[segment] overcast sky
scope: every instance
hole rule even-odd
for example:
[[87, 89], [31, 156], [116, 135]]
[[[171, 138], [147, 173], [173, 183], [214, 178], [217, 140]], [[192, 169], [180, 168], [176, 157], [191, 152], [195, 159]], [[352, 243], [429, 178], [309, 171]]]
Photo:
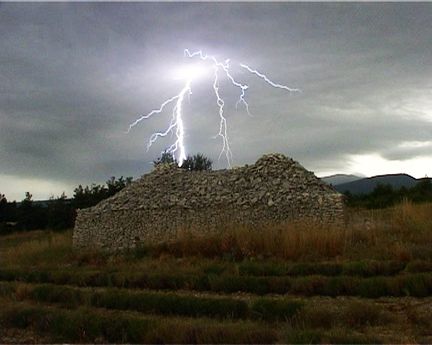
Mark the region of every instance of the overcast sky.
[[[280, 152], [293, 158], [320, 176], [336, 173], [351, 173], [367, 175], [403, 172], [417, 177], [432, 176], [432, 3], [110, 3], [0, 3], [0, 191], [10, 200], [22, 200], [26, 191], [31, 191], [36, 200], [66, 192], [70, 197], [78, 184], [102, 183], [112, 176], [139, 176], [151, 170], [152, 160], [175, 139], [170, 137], [159, 140], [147, 153], [146, 146], [152, 132], [165, 129], [170, 120], [171, 110], [140, 123], [127, 135], [128, 125], [139, 116], [159, 107], [162, 102], [179, 93], [185, 80], [174, 79], [174, 71], [189, 62], [183, 55], [185, 47], [193, 51], [200, 49], [222, 61], [229, 57], [233, 75], [240, 81], [249, 85], [246, 96], [252, 117], [242, 107], [234, 108], [238, 90], [221, 78], [220, 90], [226, 101], [225, 108], [234, 166], [254, 163], [263, 153]], [[214, 168], [226, 168], [224, 156], [218, 161], [222, 143], [216, 136], [219, 129], [218, 110], [210, 75], [193, 81], [191, 99], [184, 102], [185, 145], [188, 153], [203, 152], [214, 160]], [[272, 87], [239, 67], [240, 62], [266, 73], [274, 82], [301, 89], [302, 93], [290, 93]]]

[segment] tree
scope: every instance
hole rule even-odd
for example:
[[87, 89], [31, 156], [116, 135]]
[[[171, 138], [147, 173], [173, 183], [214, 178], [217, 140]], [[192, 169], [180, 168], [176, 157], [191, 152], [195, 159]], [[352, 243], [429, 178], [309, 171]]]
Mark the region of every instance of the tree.
[[108, 189], [107, 193], [108, 197], [113, 195], [115, 194], [127, 186], [131, 184], [132, 180], [132, 177], [129, 177], [125, 178], [122, 176], [117, 180], [113, 175], [106, 183]]
[[428, 201], [432, 199], [432, 183], [430, 179], [426, 178], [425, 179], [421, 179], [415, 186], [411, 188], [410, 193], [410, 198], [415, 202], [421, 202]]
[[21, 202], [18, 211], [18, 227], [25, 230], [29, 230], [42, 229], [46, 228], [47, 222], [47, 209], [42, 207], [38, 205], [34, 205], [32, 198], [32, 194], [29, 192], [25, 192], [25, 198]]
[[67, 199], [67, 195], [63, 192], [59, 197], [55, 198], [54, 197], [50, 198], [50, 202], [48, 208], [48, 228], [54, 230], [61, 230], [71, 228], [73, 227], [75, 218], [75, 210], [71, 204], [71, 201]]
[[8, 203], [6, 198], [5, 195], [0, 193], [0, 223], [3, 222], [5, 222], [7, 219], [7, 213]]
[[186, 159], [184, 161], [181, 167], [182, 168], [191, 171], [195, 171], [212, 170], [212, 160], [207, 157], [203, 154], [202, 153], [198, 153], [193, 156], [188, 155]]
[[72, 203], [75, 208], [87, 208], [95, 205], [101, 201], [108, 198], [112, 196], [124, 188], [132, 182], [132, 177], [124, 178], [122, 175], [117, 181], [115, 177], [111, 177], [106, 183], [106, 186], [93, 184], [90, 186], [82, 187], [84, 186], [80, 185], [74, 190], [74, 195]]
[[176, 161], [175, 157], [172, 152], [166, 150], [161, 153], [161, 156], [154, 161], [153, 162], [154, 167], [155, 167], [161, 164], [169, 164], [176, 163]]

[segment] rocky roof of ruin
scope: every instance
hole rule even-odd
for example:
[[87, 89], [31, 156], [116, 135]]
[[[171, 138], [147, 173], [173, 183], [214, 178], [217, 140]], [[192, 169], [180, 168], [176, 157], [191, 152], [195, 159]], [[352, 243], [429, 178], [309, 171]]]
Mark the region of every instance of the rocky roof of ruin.
[[203, 171], [187, 171], [174, 165], [162, 164], [158, 166], [150, 173], [144, 175], [112, 197], [101, 202], [90, 210], [94, 211], [103, 212], [114, 210], [139, 209], [156, 209], [176, 207], [197, 209], [201, 208], [233, 205], [243, 207], [249, 207], [261, 204], [271, 206], [281, 203], [288, 203], [295, 202], [296, 198], [315, 197], [321, 194], [338, 194], [332, 187], [326, 184], [294, 160], [281, 154], [268, 154], [259, 158], [255, 164], [227, 170]]

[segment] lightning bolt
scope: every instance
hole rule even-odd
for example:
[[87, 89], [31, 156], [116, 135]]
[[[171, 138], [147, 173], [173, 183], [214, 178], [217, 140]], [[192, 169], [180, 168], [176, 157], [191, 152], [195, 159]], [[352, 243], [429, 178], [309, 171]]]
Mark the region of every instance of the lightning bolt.
[[256, 75], [262, 79], [270, 85], [276, 88], [278, 88], [286, 90], [290, 92], [300, 92], [300, 89], [289, 88], [288, 86], [283, 85], [275, 83], [269, 79], [268, 78], [267, 76], [255, 70], [244, 64], [240, 64], [241, 67], [247, 70], [251, 73]]
[[166, 151], [173, 154], [179, 150], [179, 155], [177, 159], [180, 167], [186, 158], [186, 152], [184, 144], [184, 126], [182, 116], [182, 106], [184, 98], [186, 94], [192, 94], [191, 87], [191, 81], [189, 78], [179, 94], [169, 99], [162, 103], [159, 109], [153, 110], [149, 113], [140, 117], [132, 123], [129, 126], [127, 133], [131, 131], [133, 127], [142, 121], [162, 112], [167, 105], [176, 101], [173, 108], [171, 120], [169, 126], [162, 132], [156, 132], [151, 135], [147, 145], [147, 152], [154, 142], [160, 137], [164, 137], [166, 136], [175, 129], [176, 140]]
[[[201, 50], [191, 53], [188, 49], [184, 49], [184, 56], [192, 59], [197, 57], [203, 61], [209, 61], [214, 69], [213, 90], [216, 97], [216, 101], [219, 111], [219, 130], [215, 137], [221, 137], [222, 141], [222, 147], [219, 158], [225, 153], [228, 167], [231, 167], [232, 155], [229, 142], [227, 120], [225, 116], [224, 109], [225, 103], [219, 92], [219, 73], [223, 73], [226, 78], [230, 81], [232, 85], [238, 89], [240, 93], [236, 105], [236, 109], [241, 103], [245, 108], [246, 112], [250, 115], [249, 106], [245, 98], [249, 86], [238, 81], [234, 78], [230, 72], [230, 60], [228, 59], [223, 62], [218, 61], [214, 56], [204, 54]], [[192, 79], [189, 78], [179, 93], [163, 102], [159, 108], [153, 110], [149, 113], [140, 117], [128, 126], [128, 133], [138, 124], [142, 121], [150, 118], [163, 112], [166, 106], [175, 102], [172, 111], [171, 120], [168, 127], [163, 132], [156, 132], [151, 135], [147, 145], [147, 152], [159, 137], [165, 137], [170, 133], [175, 133], [176, 137], [175, 141], [166, 151], [174, 155], [178, 152], [178, 157], [175, 157], [180, 167], [186, 158], [186, 151], [184, 143], [184, 137], [185, 131], [182, 116], [182, 107], [185, 95], [191, 96], [192, 92], [191, 87]], [[290, 88], [285, 85], [274, 83], [265, 75], [255, 70], [244, 64], [240, 64], [241, 67], [262, 79], [270, 85], [275, 88], [283, 89], [290, 92], [297, 92], [301, 90]]]

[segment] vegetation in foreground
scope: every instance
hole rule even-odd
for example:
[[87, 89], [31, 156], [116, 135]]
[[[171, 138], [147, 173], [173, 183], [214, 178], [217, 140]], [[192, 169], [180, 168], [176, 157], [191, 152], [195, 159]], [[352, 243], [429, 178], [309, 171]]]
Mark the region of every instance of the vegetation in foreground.
[[71, 231], [59, 232], [34, 231], [0, 236], [0, 343], [37, 342], [198, 343], [432, 343], [430, 311], [432, 299], [432, 204], [413, 204], [406, 202], [390, 209], [351, 213], [346, 228], [322, 228], [305, 224], [293, 226], [267, 226], [259, 231], [245, 227], [229, 227], [216, 236], [197, 236], [189, 231], [182, 232], [176, 242], [150, 247], [142, 247], [116, 255], [93, 251], [75, 252], [71, 245]]

